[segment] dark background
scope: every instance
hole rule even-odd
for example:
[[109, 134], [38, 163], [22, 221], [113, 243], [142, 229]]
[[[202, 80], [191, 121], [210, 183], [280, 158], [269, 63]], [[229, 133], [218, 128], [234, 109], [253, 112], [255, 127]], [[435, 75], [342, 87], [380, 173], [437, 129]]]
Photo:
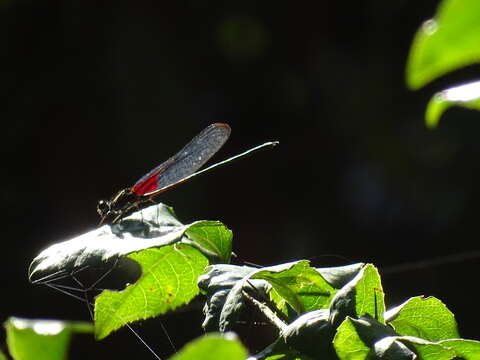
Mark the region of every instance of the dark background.
[[[182, 222], [204, 219], [221, 220], [234, 231], [234, 249], [241, 260], [266, 265], [307, 258], [316, 266], [344, 264], [361, 261], [375, 263], [382, 272], [388, 305], [397, 305], [411, 296], [430, 295], [440, 297], [457, 316], [462, 336], [477, 339], [477, 260], [472, 259], [419, 268], [393, 266], [462, 253], [474, 255], [477, 250], [478, 210], [478, 133], [480, 129], [477, 112], [455, 109], [448, 112], [436, 131], [427, 131], [422, 120], [427, 99], [436, 91], [479, 74], [477, 67], [459, 71], [414, 93], [405, 88], [404, 69], [410, 43], [420, 23], [434, 14], [437, 0], [387, 2], [376, 0], [354, 2], [230, 1], [197, 2], [117, 1], [108, 2], [3, 0], [0, 10], [0, 81], [2, 124], [2, 183], [0, 187], [3, 248], [1, 322], [11, 315], [88, 320], [88, 313], [79, 302], [43, 287], [28, 284], [27, 265], [39, 251], [56, 241], [65, 240], [97, 226], [96, 202], [135, 182], [139, 177], [174, 153], [203, 128], [213, 122], [228, 122], [234, 130], [230, 140], [214, 159], [221, 159], [268, 140], [280, 140], [280, 146], [200, 177], [162, 196], [161, 201], [173, 206]], [[116, 358], [152, 358], [125, 328], [101, 343], [76, 339], [72, 353], [79, 358], [100, 358], [104, 353]], [[201, 313], [196, 310], [164, 317], [164, 324], [178, 347], [200, 333]], [[135, 327], [163, 358], [171, 353], [157, 320], [148, 320]]]

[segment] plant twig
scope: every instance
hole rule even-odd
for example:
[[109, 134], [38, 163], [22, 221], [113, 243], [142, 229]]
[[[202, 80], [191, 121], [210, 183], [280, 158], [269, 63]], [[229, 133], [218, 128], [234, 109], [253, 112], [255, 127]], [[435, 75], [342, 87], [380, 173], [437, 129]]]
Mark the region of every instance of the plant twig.
[[256, 307], [257, 307], [260, 311], [270, 323], [274, 325], [281, 332], [286, 329], [287, 325], [276, 315], [274, 311], [271, 310], [268, 306], [261, 302], [257, 300], [253, 297], [249, 295], [246, 291], [243, 291], [243, 293], [244, 297], [248, 300]]
[[250, 286], [250, 288], [248, 288], [244, 287], [244, 291], [247, 291], [247, 289], [254, 292], [261, 301], [268, 307], [275, 313], [277, 317], [285, 323], [289, 323], [289, 320], [287, 316], [278, 309], [273, 301], [268, 298], [265, 293], [259, 291], [259, 290], [248, 278], [246, 281]]

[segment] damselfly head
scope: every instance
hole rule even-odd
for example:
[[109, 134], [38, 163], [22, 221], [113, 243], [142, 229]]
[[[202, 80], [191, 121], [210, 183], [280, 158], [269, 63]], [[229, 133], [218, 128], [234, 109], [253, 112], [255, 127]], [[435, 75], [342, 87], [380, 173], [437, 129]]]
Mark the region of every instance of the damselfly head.
[[99, 217], [103, 218], [110, 212], [111, 208], [111, 206], [110, 201], [106, 200], [100, 200], [97, 204], [97, 213], [101, 216]]

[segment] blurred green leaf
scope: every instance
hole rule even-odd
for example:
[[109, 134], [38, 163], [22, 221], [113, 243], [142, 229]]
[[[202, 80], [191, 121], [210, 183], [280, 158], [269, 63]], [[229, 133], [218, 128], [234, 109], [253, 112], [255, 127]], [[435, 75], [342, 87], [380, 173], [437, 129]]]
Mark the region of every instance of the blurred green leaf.
[[264, 54], [269, 43], [269, 35], [267, 29], [262, 22], [258, 19], [242, 16], [227, 17], [218, 27], [218, 37], [220, 48], [228, 59], [235, 61], [250, 61]]
[[457, 326], [453, 313], [439, 300], [433, 297], [424, 298], [422, 297], [414, 297], [399, 306], [388, 311], [385, 315], [388, 322], [395, 330], [400, 335], [405, 335], [418, 337], [430, 341], [436, 341], [459, 337]]
[[480, 61], [480, 2], [476, 0], [443, 0], [440, 4], [434, 17], [421, 25], [414, 38], [407, 63], [406, 73], [408, 86], [413, 89], [418, 89], [433, 80], [451, 71]]
[[128, 257], [142, 265], [142, 275], [136, 283], [129, 285], [122, 291], [105, 291], [96, 298], [95, 305], [95, 334], [98, 339], [102, 339], [115, 330], [130, 322], [150, 318], [165, 313], [189, 302], [200, 292], [197, 283], [198, 278], [203, 272], [208, 263], [207, 259], [196, 249], [188, 245], [177, 244], [156, 249], [154, 248], [131, 254]]
[[247, 357], [247, 352], [243, 345], [238, 341], [233, 333], [219, 334], [210, 333], [190, 342], [183, 347], [180, 351], [170, 358], [170, 360], [206, 360], [217, 359], [240, 360], [245, 360]]
[[437, 93], [431, 98], [428, 104], [425, 117], [426, 123], [429, 128], [433, 128], [437, 126], [440, 118], [447, 109], [453, 106], [461, 106], [469, 109], [480, 110], [480, 81], [476, 81], [447, 89]]
[[10, 354], [16, 360], [62, 360], [67, 358], [67, 353], [72, 334], [76, 332], [85, 333], [89, 333], [93, 332], [93, 324], [82, 322], [70, 322], [51, 320], [35, 320], [16, 318], [11, 317], [4, 324], [7, 335], [7, 343]]

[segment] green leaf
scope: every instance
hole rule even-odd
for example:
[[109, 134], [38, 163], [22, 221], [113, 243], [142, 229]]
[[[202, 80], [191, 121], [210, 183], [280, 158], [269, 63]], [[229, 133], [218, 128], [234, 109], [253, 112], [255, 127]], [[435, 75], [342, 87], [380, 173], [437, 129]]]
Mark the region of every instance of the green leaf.
[[328, 307], [336, 291], [320, 274], [315, 268], [310, 267], [309, 262], [304, 260], [287, 267], [283, 266], [278, 266], [263, 268], [250, 277], [256, 279], [262, 279], [267, 281], [271, 284], [275, 291], [293, 307], [297, 313], [320, 309]]
[[[166, 246], [178, 243], [185, 243], [196, 247], [208, 256], [215, 256], [225, 260], [229, 259], [228, 253], [231, 246], [231, 233], [225, 226], [218, 222], [200, 221], [187, 225], [183, 225], [174, 217], [172, 209], [163, 204], [157, 204], [132, 214], [116, 224], [102, 226], [70, 240], [54, 244], [40, 253], [32, 262], [29, 269], [29, 281], [41, 283], [43, 279], [52, 280], [53, 275], [64, 276], [87, 266], [92, 267], [100, 267], [123, 256], [149, 248]], [[191, 239], [184, 236], [191, 228]]]
[[400, 341], [394, 336], [382, 338], [374, 344], [374, 352], [377, 360], [383, 359], [388, 360], [419, 360], [415, 353], [404, 344]]
[[421, 25], [414, 38], [407, 63], [407, 82], [410, 88], [417, 89], [431, 81], [451, 71], [480, 61], [480, 24], [478, 20], [480, 15], [480, 3], [476, 0], [443, 0], [440, 4], [434, 17]]
[[209, 267], [209, 271], [199, 279], [199, 287], [207, 293], [208, 299], [205, 311], [206, 316], [203, 325], [204, 329], [225, 331], [231, 328], [235, 323], [244, 305], [244, 290], [261, 301], [267, 298], [267, 293], [272, 293], [271, 287], [275, 287], [275, 292], [272, 297], [280, 309], [283, 305], [282, 301], [286, 301], [299, 312], [303, 313], [307, 310], [327, 307], [336, 290], [327, 282], [323, 278], [316, 269], [310, 267], [308, 261], [299, 261], [258, 269], [244, 266], [222, 265], [214, 265]]
[[170, 358], [170, 360], [205, 360], [218, 359], [241, 360], [245, 360], [247, 356], [247, 352], [243, 345], [236, 338], [233, 333], [219, 334], [210, 333], [192, 341], [183, 347], [180, 351]]
[[358, 318], [367, 315], [378, 320], [380, 323], [384, 323], [383, 314], [385, 312], [384, 295], [378, 270], [372, 264], [367, 264], [354, 278], [335, 294], [330, 306], [331, 312], [331, 321], [336, 327], [348, 316], [354, 318]]
[[[297, 354], [296, 353], [292, 354], [288, 353], [281, 353], [283, 354], [279, 354], [267, 357], [265, 360], [308, 360], [311, 358], [304, 356], [300, 356]], [[258, 358], [253, 358], [256, 359]]]
[[455, 359], [456, 355], [454, 350], [447, 347], [442, 346], [441, 342], [430, 342], [426, 340], [414, 337], [406, 336], [396, 337], [397, 340], [403, 342], [415, 351], [418, 355], [420, 360], [448, 360]]
[[202, 327], [206, 330], [210, 331], [214, 330], [225, 331], [232, 327], [240, 314], [244, 304], [244, 296], [243, 291], [245, 285], [250, 289], [255, 288], [255, 292], [265, 298], [267, 298], [267, 291], [270, 287], [267, 282], [260, 280], [249, 280], [249, 275], [258, 270], [252, 267], [226, 264], [217, 264], [207, 267], [208, 271], [199, 278], [198, 285], [208, 298], [204, 308], [205, 318]]
[[386, 319], [399, 335], [405, 335], [417, 337], [431, 341], [436, 341], [459, 337], [457, 326], [453, 313], [439, 300], [433, 297], [423, 298], [425, 297], [414, 297], [399, 306], [388, 311], [385, 315]]
[[297, 351], [288, 346], [280, 337], [278, 339], [266, 347], [265, 349], [258, 353], [249, 357], [248, 360], [313, 360], [305, 354], [301, 354]]
[[204, 220], [191, 224], [186, 231], [187, 236], [199, 247], [204, 254], [209, 254], [220, 259], [222, 262], [229, 263], [230, 261], [232, 249], [232, 239], [233, 235], [231, 230], [229, 230], [223, 223], [216, 221], [210, 221]]
[[389, 338], [385, 338], [380, 342], [392, 341], [404, 343], [418, 354], [418, 359], [425, 360], [450, 360], [454, 359], [475, 360], [480, 359], [480, 342], [471, 340], [459, 339], [452, 339], [435, 342], [430, 341], [416, 337], [408, 336], [393, 336]]
[[370, 351], [370, 347], [364, 343], [358, 334], [352, 322], [351, 318], [347, 317], [340, 325], [337, 329], [337, 331], [333, 341], [334, 348], [340, 360], [362, 360], [366, 359]]
[[[345, 267], [316, 269], [309, 266], [309, 262], [304, 260], [258, 269], [244, 266], [224, 265], [213, 265], [209, 267], [209, 271], [199, 279], [199, 286], [207, 294], [208, 298], [205, 309], [205, 320], [202, 326], [206, 329], [224, 331], [230, 329], [235, 323], [244, 305], [244, 295], [245, 291], [263, 303], [269, 294], [277, 308], [284, 311], [286, 302], [300, 313], [323, 308], [327, 308], [334, 297], [337, 290], [328, 282], [324, 279], [321, 273], [324, 269], [325, 276], [335, 283], [339, 285], [359, 272], [359, 265]], [[377, 298], [383, 301], [383, 295]], [[379, 310], [384, 307], [378, 305]]]
[[440, 118], [447, 109], [453, 106], [459, 106], [470, 109], [476, 110], [480, 110], [480, 81], [473, 82], [450, 88], [437, 93], [431, 98], [427, 106], [426, 115], [425, 114], [426, 125], [430, 128], [436, 127], [440, 119]]
[[262, 280], [250, 280], [250, 276], [248, 275], [236, 282], [226, 296], [224, 302], [221, 306], [221, 311], [218, 318], [218, 329], [223, 332], [232, 328], [236, 323], [244, 306], [244, 289], [254, 289], [254, 292], [261, 298], [266, 298], [268, 283]]
[[357, 263], [353, 264], [335, 267], [331, 267], [317, 268], [316, 269], [328, 283], [337, 289], [341, 288], [354, 278], [358, 273], [364, 266], [364, 263]]
[[[382, 339], [395, 335], [394, 331], [389, 327], [369, 317], [365, 317], [360, 319], [355, 319], [347, 317], [337, 329], [333, 342], [336, 353], [341, 360], [357, 360], [366, 359], [374, 350], [375, 344], [379, 343]], [[388, 347], [383, 346], [380, 352], [378, 350], [378, 355], [382, 356], [386, 359], [393, 360], [411, 358], [412, 353], [402, 345], [394, 344], [389, 344]]]
[[[292, 352], [294, 353], [284, 353], [271, 356], [270, 356], [264, 359], [267, 360], [313, 360], [313, 359], [302, 354], [302, 355], [296, 354], [298, 353]], [[254, 358], [251, 360], [255, 360], [258, 358]]]
[[455, 351], [456, 356], [461, 358], [465, 360], [475, 360], [480, 359], [480, 342], [478, 341], [462, 339], [451, 339], [449, 340], [440, 341], [439, 344], [454, 351]]
[[281, 333], [281, 337], [287, 345], [299, 352], [315, 359], [320, 358], [325, 360], [330, 359], [335, 359], [335, 357], [332, 345], [332, 340], [335, 330], [329, 320], [329, 311], [327, 308], [308, 312], [300, 316], [285, 328]]
[[[337, 334], [334, 340], [334, 345], [338, 355], [341, 360], [351, 360], [372, 359], [372, 347], [375, 355], [374, 359], [397, 360], [413, 359], [426, 360], [451, 360], [455, 359], [476, 360], [480, 358], [480, 342], [471, 340], [457, 339], [453, 339], [434, 342], [419, 338], [410, 336], [388, 336], [388, 327], [377, 323], [377, 326], [362, 324], [362, 320], [356, 320], [347, 318], [337, 330]], [[381, 326], [387, 330], [382, 334]], [[410, 349], [414, 350], [418, 356], [416, 356]], [[372, 340], [376, 338], [377, 339], [373, 345]], [[376, 335], [372, 337], [373, 333], [377, 333]]]
[[199, 293], [197, 282], [198, 278], [203, 272], [208, 263], [207, 259], [197, 250], [191, 246], [178, 244], [157, 249], [149, 249], [127, 256], [141, 265], [142, 269], [142, 275], [136, 283], [129, 285], [122, 291], [105, 291], [96, 298], [95, 305], [95, 334], [98, 339], [106, 337], [113, 331], [128, 323], [157, 316], [165, 313], [189, 302]]
[[92, 324], [81, 322], [68, 322], [52, 320], [34, 320], [17, 318], [11, 317], [4, 324], [7, 335], [7, 343], [10, 354], [16, 360], [61, 360], [66, 359], [69, 346], [72, 334], [76, 332], [85, 333], [90, 333], [94, 330]]

